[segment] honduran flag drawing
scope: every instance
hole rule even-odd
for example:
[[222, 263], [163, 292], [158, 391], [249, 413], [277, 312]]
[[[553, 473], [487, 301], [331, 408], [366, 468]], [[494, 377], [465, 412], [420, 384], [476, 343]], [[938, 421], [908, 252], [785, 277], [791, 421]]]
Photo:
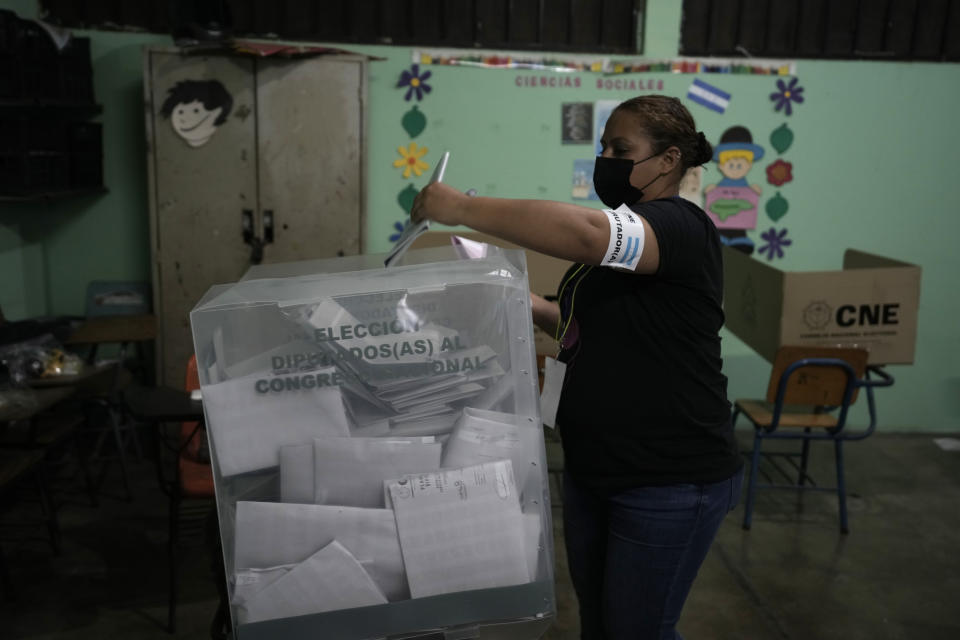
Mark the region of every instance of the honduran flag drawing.
[[689, 87], [687, 97], [693, 101], [716, 112], [723, 113], [728, 106], [731, 95], [698, 79], [694, 79], [693, 84]]

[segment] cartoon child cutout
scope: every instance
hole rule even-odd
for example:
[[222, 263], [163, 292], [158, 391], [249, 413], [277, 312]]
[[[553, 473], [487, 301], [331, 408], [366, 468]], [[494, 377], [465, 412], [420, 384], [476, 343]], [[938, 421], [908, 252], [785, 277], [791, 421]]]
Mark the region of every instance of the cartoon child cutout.
[[718, 165], [718, 169], [724, 177], [715, 185], [707, 185], [704, 189], [706, 211], [717, 227], [724, 243], [748, 254], [753, 253], [753, 242], [746, 235], [746, 231], [756, 227], [758, 201], [762, 190], [759, 185], [748, 183], [747, 176], [754, 163], [763, 157], [765, 149], [753, 143], [750, 131], [744, 126], [734, 126], [724, 132], [714, 150], [714, 160]]
[[163, 117], [169, 117], [174, 131], [192, 147], [200, 147], [210, 140], [218, 127], [225, 122], [231, 110], [233, 103], [232, 97], [220, 82], [215, 80], [183, 80], [170, 89], [160, 112]]

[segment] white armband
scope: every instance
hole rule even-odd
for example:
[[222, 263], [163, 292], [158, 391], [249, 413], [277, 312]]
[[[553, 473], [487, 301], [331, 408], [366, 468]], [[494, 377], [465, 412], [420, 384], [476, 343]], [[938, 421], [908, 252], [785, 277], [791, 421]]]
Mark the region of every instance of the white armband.
[[607, 209], [602, 211], [607, 215], [610, 226], [610, 237], [607, 250], [601, 265], [626, 270], [635, 270], [637, 266], [644, 247], [645, 232], [641, 217], [624, 204], [615, 210]]

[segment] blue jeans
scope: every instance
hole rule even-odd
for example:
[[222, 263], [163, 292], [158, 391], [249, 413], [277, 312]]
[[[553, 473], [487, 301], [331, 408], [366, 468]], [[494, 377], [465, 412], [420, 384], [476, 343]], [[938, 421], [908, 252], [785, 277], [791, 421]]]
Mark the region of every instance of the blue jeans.
[[740, 493], [743, 474], [742, 469], [729, 479], [713, 484], [688, 484], [658, 487], [642, 487], [611, 495], [602, 495], [586, 489], [566, 472], [564, 476], [563, 512], [566, 547], [570, 572], [579, 603], [582, 640], [683, 640], [675, 627], [692, 584], [725, 515], [736, 506]]

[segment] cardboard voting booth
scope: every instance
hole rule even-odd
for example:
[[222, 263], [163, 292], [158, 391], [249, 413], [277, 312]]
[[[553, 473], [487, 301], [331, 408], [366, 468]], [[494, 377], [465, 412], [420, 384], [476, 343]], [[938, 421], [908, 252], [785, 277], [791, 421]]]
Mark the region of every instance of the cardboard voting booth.
[[921, 267], [853, 249], [845, 251], [842, 270], [807, 272], [786, 272], [724, 246], [724, 307], [727, 328], [769, 361], [773, 362], [778, 346], [790, 345], [860, 347], [867, 349], [869, 364], [910, 364], [914, 361], [920, 289]]
[[539, 405], [525, 254], [492, 247], [481, 257], [466, 260], [451, 247], [407, 252], [399, 266], [384, 268], [381, 256], [364, 256], [255, 267], [238, 283], [213, 287], [191, 313], [216, 490], [232, 618], [238, 639], [430, 637], [540, 637], [554, 616], [552, 526]]

